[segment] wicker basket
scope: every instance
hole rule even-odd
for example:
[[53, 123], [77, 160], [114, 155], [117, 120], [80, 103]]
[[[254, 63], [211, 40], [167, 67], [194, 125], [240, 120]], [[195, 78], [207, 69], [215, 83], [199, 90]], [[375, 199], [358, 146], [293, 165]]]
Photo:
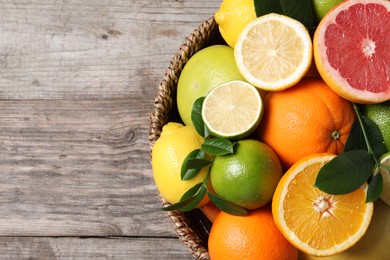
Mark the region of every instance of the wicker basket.
[[[170, 65], [166, 71], [162, 80], [158, 87], [154, 103], [154, 108], [150, 117], [149, 140], [151, 149], [155, 142], [159, 137], [163, 126], [170, 121], [180, 122], [180, 118], [177, 111], [177, 107], [175, 101], [176, 91], [178, 79], [184, 66], [191, 56], [201, 49], [214, 44], [225, 44], [218, 30], [218, 27], [213, 17], [205, 21], [189, 35], [179, 49], [178, 53], [173, 56], [171, 60]], [[200, 210], [194, 210], [187, 213], [176, 211], [167, 212], [173, 222], [175, 230], [179, 237], [189, 249], [195, 258], [200, 259], [209, 259], [207, 245], [207, 241], [211, 224], [206, 217], [202, 214]], [[163, 206], [169, 204], [160, 196]]]

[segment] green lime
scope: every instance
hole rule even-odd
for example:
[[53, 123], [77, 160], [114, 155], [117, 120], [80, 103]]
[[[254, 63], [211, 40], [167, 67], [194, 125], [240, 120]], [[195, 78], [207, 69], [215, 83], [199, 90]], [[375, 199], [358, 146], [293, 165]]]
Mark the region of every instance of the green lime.
[[320, 21], [326, 14], [330, 9], [342, 1], [344, 0], [312, 0], [313, 5], [315, 13], [317, 17], [318, 21]]
[[277, 156], [269, 146], [259, 141], [250, 139], [245, 139], [237, 142], [235, 146], [234, 153], [229, 155], [217, 156], [214, 161], [210, 172], [211, 184], [216, 194], [227, 200], [239, 205], [249, 210], [261, 207], [270, 202], [279, 181], [282, 175], [282, 170], [280, 162]]
[[185, 125], [193, 125], [191, 119], [192, 106], [196, 99], [203, 96], [206, 96], [213, 88], [222, 83], [233, 80], [244, 80], [238, 70], [235, 62], [233, 49], [231, 47], [222, 45], [213, 45], [199, 51], [190, 58], [184, 67], [178, 80], [177, 93], [177, 103], [179, 114]]
[[263, 111], [263, 103], [258, 89], [252, 85], [243, 81], [235, 80], [220, 84], [208, 93], [203, 103], [202, 117], [209, 131], [212, 135], [229, 139], [236, 140], [246, 137], [252, 133], [258, 127]]
[[388, 101], [381, 103], [364, 105], [362, 108], [362, 113], [367, 117], [373, 121], [379, 128], [382, 133], [387, 150], [388, 151], [390, 151], [390, 101]]

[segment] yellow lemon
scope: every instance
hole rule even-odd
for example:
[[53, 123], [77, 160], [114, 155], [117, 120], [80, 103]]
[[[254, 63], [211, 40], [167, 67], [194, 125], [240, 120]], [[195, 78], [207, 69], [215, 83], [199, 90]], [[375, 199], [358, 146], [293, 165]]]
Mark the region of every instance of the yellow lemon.
[[229, 46], [234, 47], [237, 39], [242, 30], [246, 25], [257, 17], [255, 11], [254, 4], [254, 0], [223, 0], [218, 11], [214, 15], [216, 21], [219, 27], [219, 30], [223, 38]]
[[[208, 172], [208, 167], [203, 168], [197, 175], [197, 176], [189, 180], [181, 181], [181, 167], [186, 156], [192, 151], [196, 149], [199, 149], [204, 140], [196, 131], [193, 126], [183, 126], [182, 124], [170, 122], [164, 126], [160, 137], [155, 143], [152, 150], [152, 164], [153, 174], [157, 189], [165, 200], [172, 204], [179, 202], [184, 193], [197, 184], [203, 182]], [[198, 206], [204, 206], [209, 200], [205, 197]]]

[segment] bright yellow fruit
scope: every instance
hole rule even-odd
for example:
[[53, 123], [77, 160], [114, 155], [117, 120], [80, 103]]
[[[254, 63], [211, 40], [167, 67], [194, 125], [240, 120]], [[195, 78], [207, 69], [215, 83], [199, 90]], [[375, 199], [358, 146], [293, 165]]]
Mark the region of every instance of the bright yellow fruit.
[[239, 35], [234, 50], [234, 54], [238, 69], [246, 80], [250, 83], [259, 88], [268, 91], [276, 91], [285, 89], [293, 86], [301, 79], [302, 79], [310, 67], [312, 60], [312, 42], [308, 31], [304, 25], [298, 21], [285, 15], [271, 13], [266, 15], [261, 16], [248, 24]]
[[216, 21], [219, 26], [219, 30], [222, 36], [229, 46], [233, 48], [240, 33], [245, 26], [246, 25], [253, 20], [256, 19], [256, 15], [253, 0], [223, 0], [218, 11], [214, 15]]
[[369, 226], [373, 212], [374, 207], [372, 202], [366, 203], [367, 184], [350, 193], [342, 195], [333, 195], [325, 193], [314, 186], [316, 178], [321, 167], [336, 156], [332, 154], [314, 154], [303, 158], [293, 165], [282, 177], [275, 191], [272, 202], [272, 210], [275, 222], [286, 238], [296, 247], [307, 254], [319, 256], [330, 256], [347, 250], [359, 241], [366, 232]]
[[[199, 149], [204, 140], [196, 131], [192, 126], [184, 126], [178, 123], [169, 123], [164, 126], [160, 138], [155, 143], [152, 150], [152, 166], [154, 179], [158, 190], [163, 197], [170, 203], [173, 204], [179, 202], [184, 193], [196, 184], [203, 182], [208, 172], [208, 167], [206, 167], [199, 172], [197, 176], [190, 180], [185, 181], [181, 180], [181, 167], [184, 160], [189, 153], [195, 149]], [[199, 207], [205, 205], [208, 201], [208, 197], [205, 197], [198, 206]]]

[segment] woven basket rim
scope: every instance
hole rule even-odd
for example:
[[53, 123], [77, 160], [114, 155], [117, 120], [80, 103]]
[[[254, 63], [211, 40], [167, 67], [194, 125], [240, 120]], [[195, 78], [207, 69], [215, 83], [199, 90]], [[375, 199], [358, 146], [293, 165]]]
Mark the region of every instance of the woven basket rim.
[[[219, 34], [217, 25], [213, 15], [206, 20], [188, 36], [180, 47], [177, 53], [173, 56], [160, 84], [157, 86], [157, 93], [155, 97], [153, 110], [150, 116], [149, 136], [148, 137], [151, 151], [155, 142], [159, 138], [163, 126], [170, 121], [169, 115], [174, 103], [174, 94], [176, 90], [178, 79], [184, 66], [191, 56], [201, 49], [210, 44], [211, 39], [214, 35]], [[168, 211], [168, 215], [174, 224], [175, 230], [180, 239], [188, 248], [195, 258], [205, 260], [210, 259], [207, 247], [207, 241], [203, 241], [191, 225], [191, 221], [186, 213], [179, 211]], [[170, 204], [160, 195], [161, 202], [165, 206]]]

